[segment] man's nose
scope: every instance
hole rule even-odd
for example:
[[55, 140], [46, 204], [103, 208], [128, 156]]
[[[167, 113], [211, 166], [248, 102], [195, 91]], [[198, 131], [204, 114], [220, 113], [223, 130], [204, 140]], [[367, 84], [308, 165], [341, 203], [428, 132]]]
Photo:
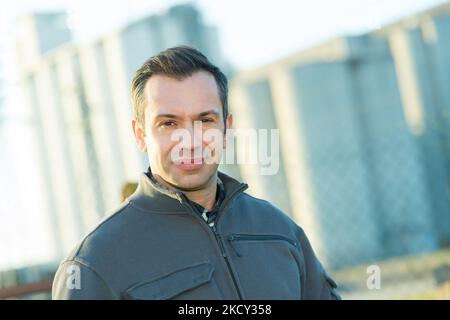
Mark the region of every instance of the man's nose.
[[[188, 148], [193, 149], [201, 148], [203, 139], [202, 122], [200, 121], [194, 121], [185, 127], [189, 136], [189, 138], [184, 145], [184, 147]], [[190, 141], [190, 146], [189, 144]]]

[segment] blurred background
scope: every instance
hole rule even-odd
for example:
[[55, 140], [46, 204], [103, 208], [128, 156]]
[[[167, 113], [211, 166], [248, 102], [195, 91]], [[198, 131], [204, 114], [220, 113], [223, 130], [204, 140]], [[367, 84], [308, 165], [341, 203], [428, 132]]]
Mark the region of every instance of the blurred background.
[[[59, 263], [90, 229], [114, 210], [133, 189], [138, 176], [147, 166], [147, 157], [136, 149], [130, 125], [132, 113], [129, 91], [132, 74], [147, 58], [170, 46], [188, 44], [202, 51], [228, 75], [230, 83], [230, 107], [237, 128], [280, 129], [280, 169], [276, 175], [262, 176], [257, 165], [225, 165], [221, 170], [250, 185], [249, 193], [270, 200], [303, 227], [325, 267], [340, 285], [339, 290], [344, 299], [450, 299], [450, 1], [414, 0], [221, 1], [217, 0], [179, 1], [43, 1], [17, 0], [3, 4], [0, 14], [0, 299], [49, 299], [53, 275]], [[374, 264], [381, 273], [381, 288], [374, 288], [367, 284]]]

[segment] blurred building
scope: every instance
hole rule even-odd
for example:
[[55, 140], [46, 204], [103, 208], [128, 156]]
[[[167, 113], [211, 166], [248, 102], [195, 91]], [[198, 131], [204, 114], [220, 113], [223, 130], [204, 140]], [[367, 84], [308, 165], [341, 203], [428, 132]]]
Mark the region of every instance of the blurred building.
[[[306, 231], [318, 255], [328, 269], [337, 269], [357, 265], [358, 272], [348, 269], [351, 276], [358, 274], [358, 284], [365, 292], [365, 264], [393, 257], [425, 253], [450, 246], [450, 203], [449, 198], [450, 158], [450, 2], [370, 33], [357, 36], [337, 38], [263, 67], [230, 76], [230, 106], [236, 128], [280, 129], [280, 166], [276, 175], [261, 175], [261, 166], [249, 164], [221, 168], [250, 184], [249, 192], [272, 202], [296, 220]], [[132, 110], [129, 95], [130, 82], [134, 72], [148, 57], [170, 46], [184, 43], [197, 47], [230, 75], [230, 68], [222, 56], [216, 29], [203, 24], [200, 13], [191, 5], [182, 5], [135, 21], [88, 44], [74, 44], [64, 13], [34, 14], [22, 18], [18, 24], [17, 52], [22, 72], [21, 83], [27, 94], [30, 108], [33, 112], [33, 128], [40, 153], [31, 159], [39, 163], [44, 185], [39, 192], [45, 196], [58, 257], [65, 255], [82, 236], [120, 202], [121, 192], [128, 195], [130, 187], [147, 165], [146, 156], [137, 150], [131, 130]], [[44, 265], [0, 273], [0, 289], [50, 278], [55, 265]], [[384, 270], [395, 269], [388, 278], [398, 279], [408, 272], [402, 259], [397, 269], [382, 265]], [[48, 284], [44, 283], [30, 291], [38, 292]], [[417, 280], [417, 274], [412, 272], [410, 281]], [[0, 118], [1, 114], [1, 82], [0, 78]]]
[[138, 152], [131, 128], [132, 110], [130, 96], [130, 83], [135, 70], [149, 57], [168, 47], [183, 44], [194, 46], [210, 57], [212, 61], [229, 70], [222, 56], [215, 28], [203, 24], [201, 15], [192, 5], [178, 5], [164, 12], [139, 19], [88, 44], [78, 44], [72, 41], [71, 33], [67, 26], [65, 13], [33, 14], [24, 17], [18, 21], [17, 53], [22, 73], [21, 83], [28, 97], [29, 105], [33, 112], [35, 136], [40, 152], [37, 158], [45, 184], [40, 192], [46, 196], [47, 211], [51, 217], [53, 231], [58, 245], [57, 256], [62, 257], [77, 243], [86, 232], [98, 223], [101, 218], [119, 204], [123, 185], [127, 182], [137, 181], [138, 175], [146, 169], [148, 161], [145, 154]]
[[[274, 203], [302, 225], [321, 259], [328, 268], [339, 268], [397, 256], [427, 252], [450, 245], [449, 166], [450, 162], [449, 115], [450, 99], [450, 7], [448, 3], [367, 34], [338, 38], [255, 70], [240, 72], [231, 78], [230, 105], [236, 128], [280, 129], [280, 167], [276, 175], [261, 175], [260, 167], [248, 164], [226, 167], [227, 171], [249, 183], [251, 193]], [[33, 113], [35, 136], [41, 152], [37, 157], [45, 183], [47, 211], [51, 217], [59, 257], [63, 255], [94, 225], [119, 202], [121, 190], [126, 182], [134, 182], [147, 165], [147, 158], [136, 149], [130, 126], [132, 111], [129, 95], [130, 82], [134, 72], [148, 57], [170, 46], [184, 44], [195, 46], [228, 73], [230, 68], [222, 56], [216, 29], [203, 24], [200, 13], [191, 5], [179, 5], [162, 13], [137, 20], [88, 44], [74, 44], [63, 13], [35, 14], [24, 17], [18, 23], [17, 51], [22, 71], [22, 81]]]
[[257, 165], [241, 171], [243, 177], [253, 188], [253, 192], [285, 209], [305, 229], [322, 261], [328, 268], [338, 268], [398, 256], [428, 252], [450, 244], [449, 169], [450, 143], [450, 2], [368, 34], [338, 38], [308, 50], [293, 55], [264, 67], [239, 74], [233, 79], [230, 91], [230, 104], [237, 126], [249, 127], [280, 128], [281, 152], [282, 161], [279, 173], [273, 177], [257, 174]]

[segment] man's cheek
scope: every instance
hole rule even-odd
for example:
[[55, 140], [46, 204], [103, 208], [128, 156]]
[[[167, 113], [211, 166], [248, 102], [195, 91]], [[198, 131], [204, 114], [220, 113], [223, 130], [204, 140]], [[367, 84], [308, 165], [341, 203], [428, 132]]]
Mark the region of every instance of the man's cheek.
[[206, 164], [219, 164], [223, 148], [224, 148], [223, 140], [223, 136], [219, 130], [215, 130], [217, 131], [212, 132], [208, 135], [205, 135], [206, 139], [203, 145], [203, 157]]

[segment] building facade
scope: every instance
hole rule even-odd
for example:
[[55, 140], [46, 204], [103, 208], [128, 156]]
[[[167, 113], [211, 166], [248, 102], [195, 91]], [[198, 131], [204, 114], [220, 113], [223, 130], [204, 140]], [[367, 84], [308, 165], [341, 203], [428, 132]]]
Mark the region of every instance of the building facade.
[[243, 126], [255, 126], [254, 122], [269, 127], [280, 128], [281, 169], [275, 177], [252, 174], [252, 170], [241, 170], [244, 179], [259, 188], [253, 190], [257, 195], [270, 200], [282, 208], [304, 227], [324, 264], [331, 268], [340, 268], [404, 255], [419, 254], [448, 246], [450, 237], [450, 223], [448, 160], [450, 69], [449, 65], [450, 49], [450, 4], [446, 4], [373, 32], [357, 36], [337, 38], [318, 46], [293, 55], [264, 67], [238, 74], [233, 80], [231, 91], [232, 111], [239, 116], [234, 118]]

